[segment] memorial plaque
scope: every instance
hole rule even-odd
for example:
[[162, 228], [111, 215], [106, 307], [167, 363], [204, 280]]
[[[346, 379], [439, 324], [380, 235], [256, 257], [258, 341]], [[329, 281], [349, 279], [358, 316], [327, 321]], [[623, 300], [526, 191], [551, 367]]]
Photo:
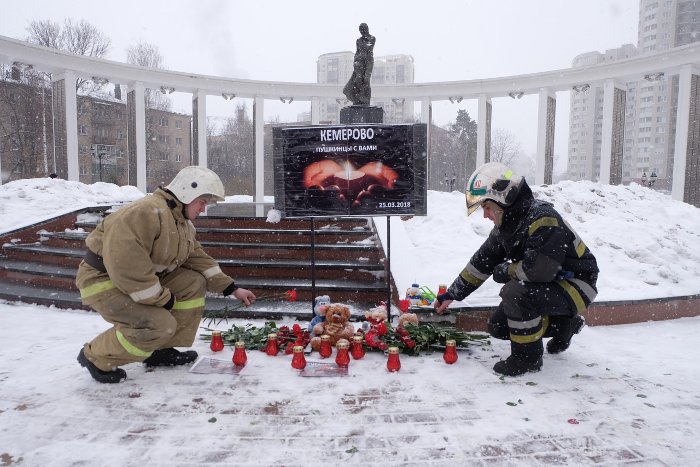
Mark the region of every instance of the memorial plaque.
[[422, 124], [404, 124], [400, 125], [345, 125], [275, 128], [274, 133], [275, 171], [275, 208], [283, 211], [286, 217], [333, 216], [372, 216], [426, 214], [425, 168], [426, 164], [426, 126]]

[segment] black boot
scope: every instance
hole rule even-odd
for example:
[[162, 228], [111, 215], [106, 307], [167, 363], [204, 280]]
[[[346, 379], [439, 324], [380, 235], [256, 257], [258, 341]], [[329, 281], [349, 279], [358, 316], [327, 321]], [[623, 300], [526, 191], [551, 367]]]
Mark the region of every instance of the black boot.
[[184, 365], [195, 361], [198, 356], [197, 352], [192, 350], [183, 352], [181, 352], [173, 348], [166, 348], [154, 351], [151, 356], [144, 360], [143, 362], [147, 367], [166, 366], [175, 366]]
[[81, 349], [77, 358], [77, 360], [82, 367], [86, 367], [93, 378], [100, 383], [118, 383], [124, 381], [127, 377], [126, 373], [123, 369], [119, 368], [109, 371], [105, 371], [101, 370], [88, 360], [84, 353], [84, 349]]
[[493, 368], [494, 371], [505, 376], [519, 376], [529, 372], [536, 372], [540, 370], [543, 364], [542, 357], [533, 362], [528, 362], [524, 360], [521, 360], [511, 355], [506, 360], [502, 360], [496, 363]]
[[493, 370], [497, 373], [506, 376], [518, 376], [530, 372], [535, 372], [540, 370], [542, 366], [543, 345], [541, 339], [537, 339], [535, 342], [525, 343], [519, 343], [511, 341], [511, 355], [505, 360], [499, 361], [494, 365]]
[[558, 328], [555, 335], [548, 342], [546, 346], [548, 354], [556, 354], [562, 352], [568, 349], [573, 335], [578, 334], [585, 325], [585, 319], [580, 315], [575, 315], [573, 318], [565, 319], [565, 321], [557, 325]]

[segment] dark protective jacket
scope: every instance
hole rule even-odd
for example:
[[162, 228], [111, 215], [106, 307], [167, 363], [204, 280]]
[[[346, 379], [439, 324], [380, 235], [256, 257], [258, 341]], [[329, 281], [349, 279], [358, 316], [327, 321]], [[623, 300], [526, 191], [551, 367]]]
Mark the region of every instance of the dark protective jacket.
[[506, 261], [511, 262], [507, 270], [509, 278], [525, 282], [554, 283], [565, 290], [573, 309], [579, 312], [585, 309], [594, 299], [597, 294], [596, 284], [598, 269], [595, 257], [577, 234], [563, 219], [550, 203], [535, 199], [529, 186], [524, 180], [519, 195], [514, 204], [504, 210], [502, 225], [493, 229], [486, 240], [472, 257], [467, 265], [447, 291], [455, 300], [462, 300], [477, 289], [493, 273], [496, 266]]
[[86, 239], [86, 246], [103, 261], [104, 271], [82, 261], [79, 267], [76, 280], [83, 303], [89, 305], [100, 299], [103, 294], [115, 288], [130, 297], [134, 302], [168, 308], [172, 307], [174, 300], [172, 293], [160, 284], [160, 276], [181, 267], [200, 272], [207, 279], [207, 290], [227, 295], [235, 289], [234, 280], [221, 271], [217, 262], [204, 251], [195, 237], [195, 229], [191, 221], [186, 218], [183, 211], [184, 205], [169, 192], [159, 189], [151, 195], [131, 203], [106, 217]]

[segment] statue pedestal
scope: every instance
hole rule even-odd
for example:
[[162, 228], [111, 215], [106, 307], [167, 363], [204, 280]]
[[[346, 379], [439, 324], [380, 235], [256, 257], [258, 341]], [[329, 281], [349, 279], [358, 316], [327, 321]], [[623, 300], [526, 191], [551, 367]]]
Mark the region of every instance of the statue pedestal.
[[361, 105], [353, 105], [342, 108], [340, 111], [340, 124], [350, 124], [383, 123], [383, 109], [377, 106]]

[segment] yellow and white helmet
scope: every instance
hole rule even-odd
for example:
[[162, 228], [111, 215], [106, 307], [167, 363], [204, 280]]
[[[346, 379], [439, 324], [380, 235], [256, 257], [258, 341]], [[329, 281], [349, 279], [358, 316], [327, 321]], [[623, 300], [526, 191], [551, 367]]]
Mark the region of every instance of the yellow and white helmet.
[[468, 180], [466, 192], [466, 202], [469, 216], [478, 209], [484, 201], [490, 200], [503, 207], [507, 207], [513, 204], [517, 198], [524, 179], [523, 177], [515, 174], [510, 168], [499, 162], [490, 162], [478, 167]]
[[171, 192], [179, 201], [185, 204], [189, 204], [197, 198], [201, 196], [209, 195], [213, 198], [212, 201], [224, 201], [225, 197], [225, 193], [223, 185], [218, 175], [208, 168], [197, 166], [189, 166], [182, 169], [165, 188]]

